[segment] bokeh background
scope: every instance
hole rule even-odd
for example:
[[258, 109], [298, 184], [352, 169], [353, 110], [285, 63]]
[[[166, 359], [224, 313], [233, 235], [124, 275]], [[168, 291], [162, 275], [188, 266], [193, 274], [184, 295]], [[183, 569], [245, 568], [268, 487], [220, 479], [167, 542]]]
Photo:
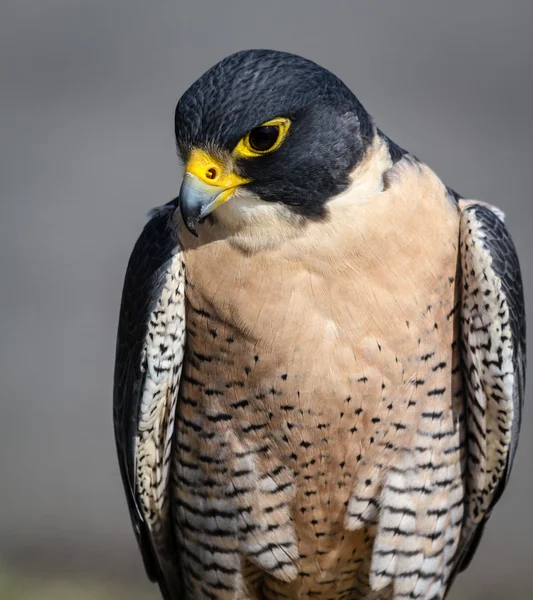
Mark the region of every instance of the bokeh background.
[[[346, 81], [390, 137], [432, 165], [446, 183], [466, 195], [499, 204], [504, 210], [521, 257], [527, 298], [533, 299], [531, 159], [533, 88], [533, 3], [529, 0], [442, 0], [373, 0], [212, 0], [1, 0], [0, 15], [0, 599], [156, 599], [158, 593], [146, 581], [129, 522], [115, 457], [111, 413], [111, 396], [115, 333], [123, 275], [130, 251], [149, 208], [175, 196], [181, 177], [173, 140], [173, 113], [176, 100], [197, 77], [222, 57], [241, 48], [268, 47], [300, 53], [328, 67]], [[494, 513], [473, 566], [457, 581], [451, 600], [517, 600], [533, 598], [533, 468], [533, 410], [527, 400], [521, 443], [510, 487]]]

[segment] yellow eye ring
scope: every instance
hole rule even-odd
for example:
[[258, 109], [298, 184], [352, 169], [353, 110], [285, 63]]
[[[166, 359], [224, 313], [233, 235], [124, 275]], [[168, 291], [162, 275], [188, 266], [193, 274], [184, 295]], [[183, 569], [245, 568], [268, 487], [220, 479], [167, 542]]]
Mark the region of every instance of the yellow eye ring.
[[233, 152], [234, 158], [251, 158], [268, 154], [273, 152], [280, 147], [287, 135], [291, 123], [289, 119], [281, 117], [277, 117], [264, 123], [248, 132], [238, 143]]

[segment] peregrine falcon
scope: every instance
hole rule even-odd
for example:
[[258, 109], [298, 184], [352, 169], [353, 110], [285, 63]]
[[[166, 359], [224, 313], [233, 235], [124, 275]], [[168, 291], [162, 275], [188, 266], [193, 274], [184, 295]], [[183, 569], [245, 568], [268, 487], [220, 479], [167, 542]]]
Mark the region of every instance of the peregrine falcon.
[[114, 420], [118, 457], [132, 521], [149, 578], [157, 582], [165, 600], [360, 600], [441, 600], [474, 554], [487, 520], [507, 484], [517, 446], [523, 401], [526, 352], [524, 302], [518, 258], [499, 208], [462, 197], [444, 184], [428, 166], [390, 140], [343, 82], [313, 62], [290, 54], [265, 49], [232, 54], [210, 69], [188, 89], [176, 105], [175, 120], [176, 146], [186, 168], [178, 198], [153, 212], [133, 250], [126, 273], [118, 333], [114, 394]]

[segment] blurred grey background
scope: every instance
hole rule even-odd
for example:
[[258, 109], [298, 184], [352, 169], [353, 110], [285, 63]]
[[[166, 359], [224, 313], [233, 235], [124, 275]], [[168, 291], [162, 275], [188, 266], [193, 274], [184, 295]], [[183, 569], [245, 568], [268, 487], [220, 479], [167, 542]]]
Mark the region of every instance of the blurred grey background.
[[[2, 0], [0, 11], [0, 523], [0, 598], [153, 598], [157, 597], [155, 588], [147, 584], [129, 522], [115, 456], [111, 415], [111, 396], [115, 333], [123, 277], [129, 253], [150, 208], [175, 196], [181, 179], [173, 139], [173, 110], [178, 98], [208, 67], [236, 49], [268, 47], [295, 52], [319, 62], [344, 79], [390, 137], [429, 163], [446, 183], [465, 195], [499, 204], [504, 210], [521, 257], [527, 298], [533, 299], [531, 165], [533, 86], [533, 3], [529, 0], [364, 1], [198, 0]], [[533, 595], [533, 468], [533, 411], [527, 402], [521, 443], [510, 487], [495, 511], [473, 565], [455, 586], [452, 600], [530, 599]]]

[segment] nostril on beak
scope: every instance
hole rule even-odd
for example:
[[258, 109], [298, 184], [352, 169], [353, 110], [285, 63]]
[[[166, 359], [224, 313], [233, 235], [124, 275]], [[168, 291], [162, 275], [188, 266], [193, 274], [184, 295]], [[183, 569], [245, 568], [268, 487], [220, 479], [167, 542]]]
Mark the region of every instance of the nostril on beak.
[[215, 168], [209, 168], [206, 173], [206, 178], [210, 180], [212, 180], [216, 178], [217, 173]]

